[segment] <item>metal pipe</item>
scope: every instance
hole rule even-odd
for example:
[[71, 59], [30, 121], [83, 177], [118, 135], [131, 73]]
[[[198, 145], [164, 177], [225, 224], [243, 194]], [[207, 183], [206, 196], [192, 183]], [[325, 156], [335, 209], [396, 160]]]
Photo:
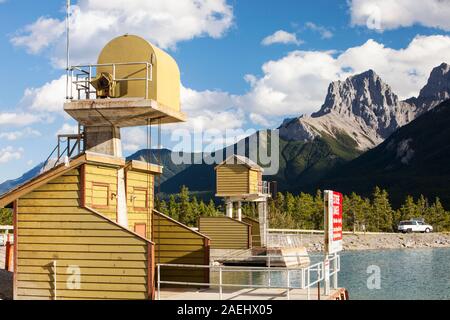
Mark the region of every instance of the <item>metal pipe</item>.
[[66, 15], [66, 60], [66, 100], [69, 100], [69, 84], [70, 86], [69, 79], [70, 59], [70, 8], [70, 0], [67, 0]]
[[148, 94], [149, 88], [148, 84], [149, 80], [148, 81], [149, 75], [149, 71], [148, 64], [146, 64], [146, 73], [145, 88], [145, 99], [148, 99]]
[[90, 99], [90, 87], [92, 79], [92, 66], [89, 66], [89, 72], [87, 88], [87, 98]]
[[307, 300], [310, 300], [310, 273], [308, 270], [307, 277]]

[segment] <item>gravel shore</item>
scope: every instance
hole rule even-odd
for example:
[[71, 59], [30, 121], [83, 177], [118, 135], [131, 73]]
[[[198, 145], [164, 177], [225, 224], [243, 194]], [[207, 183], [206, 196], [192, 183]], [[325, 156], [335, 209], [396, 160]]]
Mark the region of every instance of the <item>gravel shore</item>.
[[[450, 247], [450, 233], [410, 234], [403, 234], [399, 233], [397, 234], [344, 234], [343, 239], [343, 249], [348, 251], [361, 250], [394, 249], [417, 248], [441, 248]], [[324, 242], [323, 235], [302, 235], [302, 239], [303, 243], [309, 252], [315, 252], [322, 251]]]

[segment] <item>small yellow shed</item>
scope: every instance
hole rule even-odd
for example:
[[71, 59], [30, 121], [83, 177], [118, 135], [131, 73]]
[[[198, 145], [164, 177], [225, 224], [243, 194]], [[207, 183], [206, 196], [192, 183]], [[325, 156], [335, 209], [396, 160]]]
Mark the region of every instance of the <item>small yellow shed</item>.
[[258, 195], [263, 193], [262, 186], [263, 185], [262, 178], [263, 169], [258, 164], [243, 156], [233, 155], [215, 167], [216, 173], [216, 197], [231, 197], [251, 195]]

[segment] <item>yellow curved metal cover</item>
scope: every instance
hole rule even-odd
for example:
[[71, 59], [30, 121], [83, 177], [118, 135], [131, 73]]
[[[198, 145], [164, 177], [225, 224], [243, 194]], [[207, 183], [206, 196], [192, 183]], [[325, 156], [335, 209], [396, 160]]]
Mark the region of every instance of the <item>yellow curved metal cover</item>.
[[[99, 56], [98, 64], [126, 63], [137, 62], [147, 62], [152, 64], [152, 80], [148, 84], [148, 98], [156, 101], [160, 104], [180, 112], [180, 73], [176, 62], [172, 57], [160, 49], [154, 46], [144, 39], [140, 37], [132, 35], [125, 35], [116, 38], [111, 41], [104, 47]], [[132, 80], [128, 81], [119, 81], [116, 96], [120, 98], [144, 98], [146, 94], [146, 89], [145, 80]], [[115, 67], [115, 79], [146, 78], [146, 66], [142, 64], [140, 65], [119, 65]], [[98, 68], [97, 73], [106, 72], [113, 74], [113, 70], [112, 66], [103, 66]]]

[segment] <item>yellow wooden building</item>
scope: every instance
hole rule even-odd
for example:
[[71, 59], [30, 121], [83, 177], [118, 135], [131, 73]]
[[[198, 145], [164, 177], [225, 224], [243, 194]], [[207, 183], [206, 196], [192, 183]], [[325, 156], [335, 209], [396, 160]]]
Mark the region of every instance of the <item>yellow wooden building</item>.
[[[14, 254], [14, 299], [151, 299], [154, 295], [155, 263], [209, 264], [209, 238], [188, 228], [153, 210], [153, 177], [161, 172], [161, 167], [136, 161], [126, 162], [122, 159], [87, 152], [71, 160], [69, 165], [62, 164], [44, 173], [4, 195], [0, 199], [0, 208], [12, 204], [14, 212], [15, 239]], [[117, 221], [117, 173], [120, 168], [125, 168], [127, 187], [128, 227], [121, 226]], [[207, 280], [209, 275], [198, 273], [190, 275], [190, 282]], [[162, 275], [169, 279], [186, 280], [187, 274], [178, 273], [174, 275]]]
[[[216, 249], [249, 249], [255, 247], [261, 247], [265, 245], [265, 238], [267, 227], [267, 200], [270, 196], [270, 189], [269, 184], [262, 179], [263, 173], [263, 168], [256, 163], [246, 157], [238, 155], [232, 155], [215, 167], [216, 175], [216, 196], [224, 198], [226, 209], [225, 216], [217, 217], [200, 217], [198, 224], [200, 232], [208, 235], [211, 239], [211, 248]], [[257, 220], [242, 216], [242, 202], [255, 202], [258, 206], [259, 219]]]
[[[120, 128], [180, 122], [186, 119], [179, 106], [180, 76], [176, 62], [167, 54], [140, 37], [127, 35], [114, 39], [108, 43], [100, 54], [97, 65], [72, 66], [70, 79], [76, 92], [75, 98], [70, 91], [64, 110], [77, 120], [83, 131], [76, 135], [64, 135], [68, 139], [75, 139], [77, 144], [73, 146], [67, 141], [66, 154], [60, 153], [59, 136], [55, 164], [46, 163], [41, 174], [0, 197], [0, 207], [12, 207], [14, 212], [14, 299], [152, 299], [155, 294], [155, 263], [209, 264], [209, 238], [153, 210], [155, 177], [162, 173], [162, 166], [140, 161], [126, 161], [122, 156]], [[208, 282], [209, 274], [204, 272], [176, 272], [172, 270], [161, 270], [162, 280], [198, 282]], [[84, 148], [75, 154], [76, 146]]]
[[262, 175], [263, 171], [261, 167], [249, 159], [245, 157], [237, 155], [233, 155], [215, 167], [216, 173], [216, 197], [234, 197], [244, 199], [252, 199], [261, 196], [263, 193], [263, 186]]

